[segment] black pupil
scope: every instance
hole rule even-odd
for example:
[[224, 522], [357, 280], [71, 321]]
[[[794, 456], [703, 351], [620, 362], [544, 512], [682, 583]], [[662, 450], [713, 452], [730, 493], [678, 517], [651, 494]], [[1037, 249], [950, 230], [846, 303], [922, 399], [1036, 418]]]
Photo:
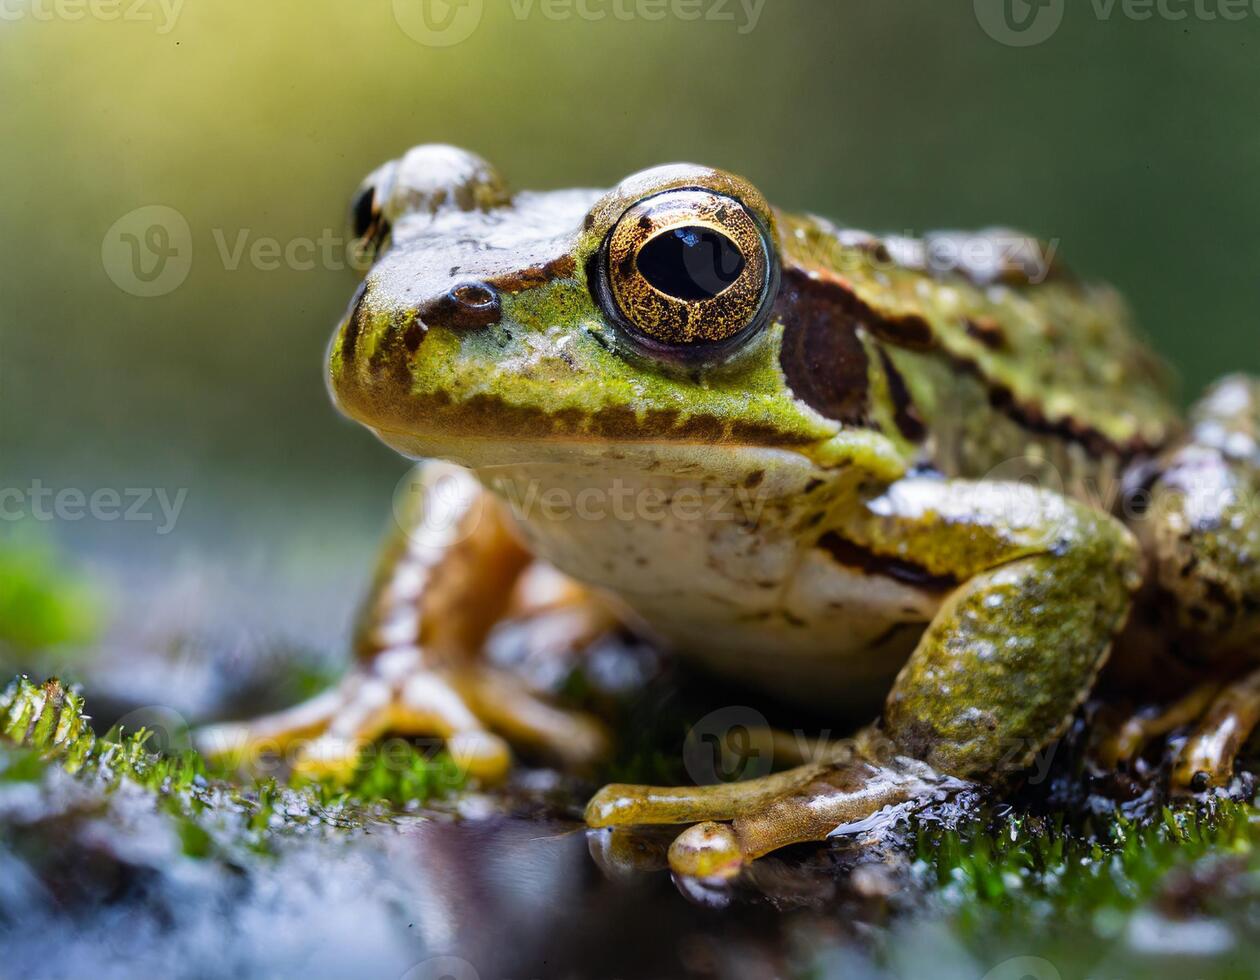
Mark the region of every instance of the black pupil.
[[698, 301], [710, 299], [720, 294], [738, 279], [747, 263], [736, 244], [721, 233], [707, 227], [687, 226], [670, 230], [648, 241], [637, 254], [638, 270], [652, 286], [664, 294], [685, 301]]

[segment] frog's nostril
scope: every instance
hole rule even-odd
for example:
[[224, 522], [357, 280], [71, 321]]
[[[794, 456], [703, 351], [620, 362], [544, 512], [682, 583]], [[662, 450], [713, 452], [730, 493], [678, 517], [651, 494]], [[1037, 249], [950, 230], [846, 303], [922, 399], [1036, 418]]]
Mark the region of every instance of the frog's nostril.
[[501, 303], [497, 290], [481, 281], [466, 281], [453, 286], [435, 305], [426, 320], [432, 324], [461, 329], [475, 329], [498, 322], [501, 314]]
[[451, 292], [452, 297], [458, 303], [470, 309], [480, 309], [495, 303], [497, 298], [495, 293], [488, 287], [480, 283], [464, 283], [454, 288]]

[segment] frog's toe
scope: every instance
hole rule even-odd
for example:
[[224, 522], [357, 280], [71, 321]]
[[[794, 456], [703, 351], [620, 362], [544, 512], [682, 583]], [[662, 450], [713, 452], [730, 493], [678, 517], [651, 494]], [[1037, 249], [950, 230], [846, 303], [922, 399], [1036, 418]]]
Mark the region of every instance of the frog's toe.
[[323, 732], [300, 747], [292, 766], [296, 772], [315, 777], [346, 778], [359, 763], [365, 747], [387, 733], [443, 739], [448, 753], [462, 772], [485, 783], [500, 781], [511, 766], [511, 752], [505, 740], [488, 729], [451, 680], [441, 674], [418, 670], [398, 683], [372, 678], [356, 685], [348, 685], [347, 696]]
[[558, 707], [529, 691], [516, 679], [499, 671], [481, 668], [463, 678], [463, 687], [477, 714], [491, 727], [515, 743], [532, 747], [572, 768], [587, 767], [608, 756], [611, 740], [605, 726], [597, 719], [585, 713]]
[[856, 830], [878, 829], [877, 815], [884, 813], [891, 819], [906, 809], [945, 798], [968, 784], [942, 775], [921, 762], [900, 757], [883, 764], [857, 759], [808, 764], [762, 778], [718, 786], [661, 788], [646, 786], [612, 785], [604, 788], [587, 804], [586, 819], [591, 827], [689, 823], [694, 825], [677, 837], [669, 851], [670, 868], [677, 874], [692, 877], [730, 877], [748, 862], [790, 844], [821, 840], [850, 827]]
[[694, 825], [678, 835], [669, 849], [668, 857], [671, 870], [677, 874], [699, 878], [731, 878], [741, 870], [745, 861], [745, 849], [739, 836], [733, 827], [727, 824], [710, 821]]
[[204, 757], [228, 768], [241, 769], [255, 768], [261, 759], [268, 757], [281, 757], [287, 752], [325, 732], [357, 694], [361, 679], [356, 674], [346, 678], [337, 686], [293, 707], [252, 719], [214, 724], [201, 727], [193, 733], [194, 746]]

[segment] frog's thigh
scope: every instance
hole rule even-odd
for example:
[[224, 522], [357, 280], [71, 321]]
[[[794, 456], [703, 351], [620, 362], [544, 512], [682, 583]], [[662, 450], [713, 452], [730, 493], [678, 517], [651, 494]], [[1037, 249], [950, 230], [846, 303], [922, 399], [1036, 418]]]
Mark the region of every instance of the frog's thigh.
[[[1191, 652], [1200, 663], [1227, 665], [1256, 658], [1260, 648], [1260, 487], [1260, 380], [1239, 375], [1217, 382], [1191, 412], [1193, 427], [1189, 439], [1156, 461], [1143, 476], [1151, 492], [1145, 508], [1130, 521], [1148, 557], [1158, 594], [1165, 600], [1159, 610], [1178, 638], [1174, 648]], [[1172, 773], [1173, 790], [1181, 792], [1225, 786], [1232, 779], [1235, 756], [1260, 719], [1260, 675], [1252, 674], [1216, 690], [1211, 679], [1200, 688], [1206, 697], [1186, 711], [1165, 713], [1181, 724], [1203, 714], [1194, 731], [1180, 751]], [[1147, 728], [1142, 734], [1163, 734], [1170, 726]], [[1140, 718], [1128, 727], [1143, 728]]]
[[1143, 475], [1150, 494], [1145, 507], [1131, 518], [1131, 526], [1147, 554], [1161, 597], [1172, 599], [1162, 609], [1200, 654], [1223, 654], [1260, 643], [1260, 514], [1260, 380], [1235, 375], [1216, 384], [1191, 412], [1194, 426], [1188, 441], [1159, 459]]

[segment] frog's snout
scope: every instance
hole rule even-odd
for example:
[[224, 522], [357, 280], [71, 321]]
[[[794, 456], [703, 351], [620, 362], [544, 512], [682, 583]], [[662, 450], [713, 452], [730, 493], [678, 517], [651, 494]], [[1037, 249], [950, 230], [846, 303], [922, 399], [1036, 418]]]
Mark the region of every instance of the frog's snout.
[[400, 365], [416, 353], [426, 335], [435, 330], [465, 333], [481, 329], [499, 322], [502, 312], [500, 290], [490, 283], [478, 278], [462, 278], [410, 305], [382, 304], [375, 301], [373, 283], [370, 277], [361, 287], [339, 332], [334, 351], [347, 367], [357, 362], [373, 374], [391, 364]]
[[375, 275], [369, 275], [358, 291], [334, 338], [330, 352], [328, 381], [335, 401], [347, 414], [370, 425], [403, 409], [411, 400], [417, 359], [425, 357], [424, 350], [436, 335], [449, 340], [470, 335], [499, 323], [503, 313], [500, 287], [483, 278], [465, 275], [431, 282], [426, 290], [384, 286]]

